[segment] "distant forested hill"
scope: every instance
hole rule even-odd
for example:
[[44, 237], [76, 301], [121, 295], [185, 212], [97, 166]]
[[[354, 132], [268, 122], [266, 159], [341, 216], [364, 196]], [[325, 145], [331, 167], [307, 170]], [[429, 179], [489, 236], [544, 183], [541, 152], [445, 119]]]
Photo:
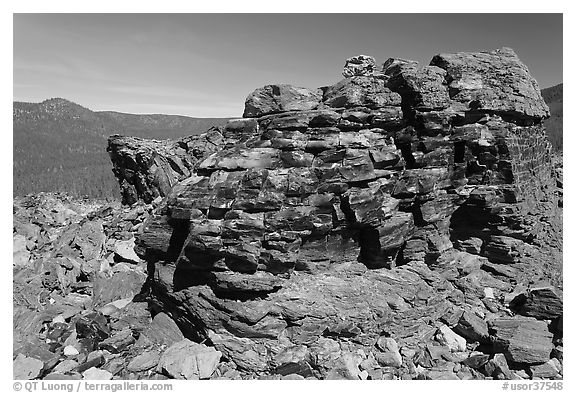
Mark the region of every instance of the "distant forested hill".
[[[138, 115], [113, 112], [95, 112], [65, 99], [55, 98], [38, 103], [13, 102], [13, 179], [14, 195], [22, 195], [44, 191], [65, 191], [76, 196], [112, 199], [119, 198], [119, 190], [106, 149], [108, 136], [116, 133], [156, 139], [173, 139], [188, 135], [201, 133], [213, 126], [224, 125], [228, 118], [194, 118], [182, 116], [154, 114], [150, 115]], [[545, 121], [550, 141], [556, 150], [562, 151], [563, 84], [541, 90], [542, 94], [551, 111], [551, 117]]]
[[549, 119], [545, 120], [545, 124], [549, 138], [554, 148], [558, 151], [562, 151], [563, 145], [563, 100], [563, 83], [555, 86], [544, 89], [541, 92], [544, 99], [550, 109], [551, 115]]
[[112, 166], [106, 150], [108, 136], [116, 133], [156, 139], [173, 139], [188, 135], [201, 133], [213, 126], [223, 125], [228, 120], [223, 118], [195, 118], [171, 115], [137, 115], [112, 112], [95, 112], [60, 97], [39, 103], [13, 102], [13, 189], [14, 196], [43, 191], [65, 191], [76, 196], [112, 199], [119, 198], [119, 188], [112, 172]]

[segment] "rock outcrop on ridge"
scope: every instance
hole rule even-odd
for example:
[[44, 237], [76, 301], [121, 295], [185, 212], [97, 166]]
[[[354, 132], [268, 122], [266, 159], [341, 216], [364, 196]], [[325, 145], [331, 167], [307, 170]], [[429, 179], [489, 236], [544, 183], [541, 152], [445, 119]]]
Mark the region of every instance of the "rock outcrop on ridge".
[[[513, 365], [546, 363], [554, 346], [547, 327], [533, 318], [557, 321], [558, 314], [539, 315], [540, 307], [529, 306], [536, 283], [561, 286], [561, 220], [554, 194], [550, 148], [540, 121], [550, 115], [534, 80], [512, 50], [505, 48], [487, 53], [439, 54], [422, 69], [409, 60], [389, 59], [380, 71], [374, 70], [375, 61], [366, 56], [348, 59], [340, 83], [318, 90], [282, 85], [266, 85], [248, 96], [244, 115], [248, 138], [214, 153], [195, 165], [195, 172], [172, 188], [139, 237], [138, 251], [152, 265], [151, 295], [192, 337], [208, 340], [239, 368], [248, 372], [294, 372], [302, 376], [362, 378], [414, 376], [411, 365], [425, 368], [421, 374], [434, 379], [437, 364], [455, 361], [436, 354], [445, 350], [465, 354], [478, 345], [504, 355]], [[515, 328], [502, 327], [511, 292], [526, 287], [513, 304], [525, 319], [513, 319]], [[516, 355], [516, 351], [530, 351], [520, 332], [527, 331], [545, 347], [540, 354]], [[386, 336], [405, 352], [396, 356], [376, 345]], [[464, 371], [442, 370], [458, 378], [476, 378], [478, 373], [472, 368]], [[540, 297], [561, 308], [561, 295]], [[434, 336], [439, 347], [428, 348]]]
[[[363, 55], [346, 61], [343, 81], [317, 90], [278, 84], [261, 87], [247, 97], [243, 119], [232, 120], [224, 129], [170, 144], [121, 137], [110, 138], [109, 151], [127, 204], [140, 200], [159, 204], [138, 230], [135, 248], [149, 275], [140, 295], [147, 295], [154, 308], [173, 317], [186, 338], [213, 347], [198, 352], [212, 369], [221, 360], [211, 377], [225, 378], [416, 379], [562, 378], [561, 216], [549, 145], [541, 123], [549, 114], [535, 81], [513, 51], [505, 48], [491, 52], [436, 55], [425, 68], [403, 59], [388, 59], [378, 71], [375, 60]], [[132, 360], [135, 371], [152, 359], [164, 375], [197, 378], [200, 374], [176, 367], [182, 350], [196, 347], [187, 340], [164, 352]]]

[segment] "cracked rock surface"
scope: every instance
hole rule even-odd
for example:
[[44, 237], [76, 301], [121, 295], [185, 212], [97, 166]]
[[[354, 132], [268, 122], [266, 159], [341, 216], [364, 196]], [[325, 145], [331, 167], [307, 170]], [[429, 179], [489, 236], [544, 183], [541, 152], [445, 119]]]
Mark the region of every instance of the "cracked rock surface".
[[[38, 341], [52, 340], [33, 350], [24, 344], [14, 352], [33, 378], [58, 373], [80, 378], [87, 373], [114, 378], [313, 379], [471, 379], [562, 378], [563, 346], [562, 310], [562, 214], [557, 170], [541, 121], [549, 115], [535, 80], [510, 48], [490, 52], [439, 54], [424, 68], [406, 59], [388, 59], [379, 71], [373, 58], [364, 55], [346, 60], [343, 80], [321, 90], [270, 84], [248, 95], [244, 116], [208, 133], [171, 142], [148, 141], [114, 135], [108, 147], [123, 193], [123, 214], [77, 213], [63, 209], [43, 216], [49, 226], [15, 219], [14, 267], [19, 286], [64, 304], [44, 318], [48, 305], [22, 295], [15, 296], [15, 327], [30, 326], [25, 332]], [[64, 349], [71, 344], [80, 353], [65, 359]], [[33, 208], [15, 209], [21, 217], [31, 216]], [[35, 277], [41, 262], [51, 274]], [[71, 220], [73, 233], [66, 232], [65, 220]]]

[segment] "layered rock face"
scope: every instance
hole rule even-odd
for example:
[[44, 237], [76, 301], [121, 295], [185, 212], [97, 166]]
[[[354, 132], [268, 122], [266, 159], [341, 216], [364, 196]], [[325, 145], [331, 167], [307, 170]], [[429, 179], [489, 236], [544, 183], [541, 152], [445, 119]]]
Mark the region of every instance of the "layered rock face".
[[158, 197], [164, 197], [177, 182], [188, 177], [193, 173], [195, 164], [213, 152], [221, 149], [223, 145], [223, 135], [215, 129], [199, 136], [190, 136], [177, 141], [163, 140], [147, 140], [140, 138], [114, 135], [109, 138], [107, 150], [113, 163], [113, 171], [120, 183], [123, 204], [133, 204], [139, 199], [149, 204]]
[[[557, 209], [550, 151], [541, 122], [549, 113], [535, 82], [513, 51], [506, 48], [486, 53], [439, 54], [424, 68], [404, 59], [390, 59], [376, 72], [374, 59], [363, 56], [346, 60], [343, 80], [322, 90], [272, 84], [256, 90], [247, 97], [244, 118], [230, 123], [216, 145], [201, 148], [202, 154], [190, 154], [190, 143], [179, 155], [139, 141], [132, 148], [129, 140], [111, 139], [110, 152], [127, 202], [167, 195], [138, 236], [137, 253], [147, 261], [152, 300], [175, 319], [190, 338], [209, 342], [244, 373], [297, 374], [304, 377], [362, 379], [401, 378], [511, 378], [506, 361], [518, 369], [548, 362], [552, 350], [562, 343], [547, 330], [557, 332], [561, 294], [539, 297], [553, 303], [554, 314], [539, 311], [551, 308], [529, 304], [534, 297], [528, 288], [545, 280], [561, 287], [561, 213]], [[528, 303], [516, 306], [528, 316], [506, 322], [511, 292]], [[530, 339], [540, 342], [539, 353], [530, 353]], [[206, 135], [191, 142], [205, 146]], [[505, 354], [504, 365], [493, 353]]]

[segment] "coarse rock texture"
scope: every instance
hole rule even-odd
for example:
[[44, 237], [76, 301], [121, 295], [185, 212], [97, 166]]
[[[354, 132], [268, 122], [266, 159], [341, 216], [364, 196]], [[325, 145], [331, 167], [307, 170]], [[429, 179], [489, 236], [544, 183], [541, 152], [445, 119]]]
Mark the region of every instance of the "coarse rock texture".
[[[369, 72], [371, 62], [365, 57], [348, 60], [344, 73], [347, 78], [323, 90], [322, 102], [312, 105], [307, 93], [298, 109], [286, 107], [298, 95], [291, 89], [259, 89], [248, 97], [245, 117], [257, 120], [257, 131], [242, 143], [216, 152], [197, 165], [196, 172], [176, 185], [146, 223], [138, 239], [137, 253], [154, 266], [150, 275], [152, 300], [176, 319], [188, 337], [209, 341], [243, 372], [266, 373], [289, 370], [304, 377], [362, 379], [389, 363], [397, 366], [390, 376], [382, 370], [382, 378], [411, 374], [410, 364], [430, 369], [426, 377], [467, 378], [435, 369], [437, 360], [463, 362], [469, 350], [480, 343], [490, 353], [504, 350], [513, 366], [548, 361], [551, 349], [535, 359], [502, 343], [497, 326], [485, 323], [505, 316], [503, 298], [520, 285], [529, 288], [545, 280], [561, 288], [561, 218], [552, 177], [551, 152], [540, 121], [549, 115], [535, 82], [512, 50], [502, 49], [487, 53], [437, 55], [428, 66], [419, 69], [413, 61], [388, 59], [379, 75]], [[559, 301], [537, 290], [522, 307], [523, 313], [543, 319], [551, 317], [539, 311]], [[380, 336], [393, 337], [406, 354], [404, 361], [394, 361], [394, 355], [373, 355]], [[516, 343], [542, 339], [530, 329], [521, 329]], [[320, 361], [327, 350], [332, 356]]]
[[492, 52], [444, 54], [436, 55], [431, 62], [431, 66], [437, 66], [446, 71], [447, 76], [446, 80], [451, 100], [456, 102], [465, 104], [468, 108], [484, 112], [490, 112], [519, 121], [533, 122], [549, 116], [550, 112], [542, 98], [536, 80], [530, 76], [528, 68], [518, 60], [516, 53], [511, 48], [502, 48]]
[[122, 256], [135, 256], [133, 247], [135, 235], [154, 206], [138, 202], [129, 208], [103, 202], [72, 199], [66, 195], [44, 193], [14, 199], [13, 236], [23, 238], [29, 255], [27, 263], [14, 263], [13, 338], [14, 379], [44, 378], [49, 379], [98, 379], [147, 378], [145, 364], [138, 367], [127, 368], [133, 357], [148, 347], [133, 348], [140, 334], [153, 326], [151, 313], [146, 303], [138, 302], [138, 297], [147, 278], [146, 266], [139, 261], [118, 258], [118, 245], [122, 244]]
[[146, 140], [139, 138], [116, 135], [109, 137], [107, 150], [113, 163], [113, 172], [120, 182], [123, 204], [133, 204], [139, 199], [150, 204], [155, 198], [164, 197], [177, 182], [189, 176], [193, 172], [195, 164], [212, 153], [221, 149], [223, 142], [223, 136], [217, 129], [213, 129], [199, 136], [189, 136], [176, 141], [164, 140]]
[[373, 76], [376, 69], [376, 61], [373, 57], [365, 55], [359, 55], [350, 58], [346, 60], [342, 74], [346, 78], [357, 76]]
[[222, 354], [213, 348], [184, 339], [171, 345], [163, 354], [158, 363], [157, 368], [172, 377], [178, 379], [207, 379], [212, 375], [219, 363]]
[[503, 317], [491, 321], [490, 327], [493, 331], [494, 345], [499, 352], [502, 351], [508, 360], [516, 363], [531, 364], [544, 363], [550, 359], [550, 354], [553, 348], [553, 335], [549, 332], [548, 325], [545, 321], [540, 321], [530, 318], [515, 318]]
[[[65, 374], [76, 377], [92, 367], [108, 371], [116, 378], [314, 379], [464, 379], [561, 378], [563, 353], [562, 304], [562, 218], [550, 149], [541, 121], [549, 115], [535, 82], [513, 51], [505, 48], [491, 52], [438, 55], [424, 68], [404, 59], [388, 59], [380, 71], [370, 70], [372, 62], [365, 56], [348, 60], [342, 81], [319, 90], [272, 84], [256, 90], [246, 100], [244, 119], [231, 120], [223, 129], [192, 138], [189, 145], [111, 137], [108, 148], [128, 206], [113, 226], [110, 215], [92, 214], [74, 224], [75, 237], [62, 230], [47, 244], [54, 278], [43, 278], [41, 287], [26, 287], [33, 274], [20, 266], [38, 266], [38, 239], [43, 230], [15, 224], [15, 239], [22, 285], [34, 295], [15, 298], [15, 303], [42, 313], [50, 296], [77, 300], [79, 291], [87, 293], [81, 310], [64, 308], [47, 321], [15, 307], [15, 326], [36, 339], [48, 329], [53, 332], [45, 351], [15, 350], [43, 361], [45, 376], [63, 359], [62, 350], [70, 344], [78, 349], [78, 366]], [[138, 223], [123, 232], [110, 232], [124, 217], [137, 217]], [[140, 264], [129, 251], [132, 237]], [[221, 141], [207, 147], [208, 134]], [[140, 200], [154, 203], [149, 209]]]
[[245, 108], [243, 117], [257, 117], [270, 114], [291, 111], [309, 110], [314, 109], [319, 105], [322, 97], [320, 89], [315, 90], [284, 84], [277, 85], [268, 85], [261, 88], [257, 89], [248, 96], [245, 103]]

